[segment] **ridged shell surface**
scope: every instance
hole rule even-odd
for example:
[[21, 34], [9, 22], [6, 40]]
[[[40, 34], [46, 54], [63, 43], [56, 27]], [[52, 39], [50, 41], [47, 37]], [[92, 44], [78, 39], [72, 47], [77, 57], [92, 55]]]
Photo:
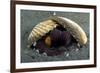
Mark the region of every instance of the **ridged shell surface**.
[[29, 43], [28, 47], [29, 46], [34, 42], [38, 40], [42, 37], [47, 33], [55, 28], [56, 28], [57, 24], [52, 20], [46, 20], [42, 22], [41, 22], [34, 27], [30, 33], [28, 39], [28, 45]]

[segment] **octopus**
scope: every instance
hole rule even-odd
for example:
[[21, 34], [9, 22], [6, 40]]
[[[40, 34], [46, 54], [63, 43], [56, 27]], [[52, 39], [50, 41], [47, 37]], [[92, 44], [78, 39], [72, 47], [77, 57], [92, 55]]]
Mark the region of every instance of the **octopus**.
[[[77, 43], [71, 34], [67, 31], [61, 26], [56, 27], [54, 30], [50, 31], [47, 35], [46, 33], [46, 36], [43, 37], [37, 41], [35, 45], [33, 43], [31, 47], [32, 48], [38, 50], [39, 50], [39, 52], [40, 54], [45, 53], [48, 55], [46, 56], [55, 56], [63, 54], [67, 49], [68, 45], [69, 46], [73, 43]], [[66, 48], [66, 49], [61, 49], [58, 47], [62, 47], [62, 46]]]
[[[34, 27], [29, 35], [28, 40], [29, 47], [31, 47], [31, 48], [36, 50], [40, 53], [38, 54], [42, 54], [44, 53], [48, 56], [55, 56], [63, 54], [66, 50], [70, 50], [67, 48], [72, 45], [74, 43], [76, 43], [79, 48], [87, 43], [87, 37], [85, 31], [75, 22], [67, 18], [58, 16], [53, 16], [51, 17], [46, 20], [42, 22], [41, 22]], [[60, 47], [65, 47], [65, 49], [60, 49]]]

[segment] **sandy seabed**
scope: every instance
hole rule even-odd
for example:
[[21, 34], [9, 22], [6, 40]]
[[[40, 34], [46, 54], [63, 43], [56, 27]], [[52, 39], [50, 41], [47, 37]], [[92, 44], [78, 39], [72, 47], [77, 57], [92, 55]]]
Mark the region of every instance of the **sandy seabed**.
[[64, 54], [56, 56], [46, 56], [42, 54], [37, 53], [36, 51], [29, 48], [27, 48], [27, 39], [30, 32], [31, 32], [32, 28], [40, 22], [53, 15], [53, 12], [51, 11], [38, 11], [34, 10], [36, 11], [32, 10], [21, 10], [21, 37], [20, 35], [21, 39], [21, 61], [22, 63], [35, 62], [40, 62], [55, 61], [60, 61], [75, 60], [84, 60], [89, 59], [89, 35], [90, 37], [89, 32], [89, 13], [85, 13], [71, 12], [56, 12], [57, 17], [58, 16], [62, 16], [70, 19], [74, 21], [80, 25], [86, 33], [87, 37], [88, 37], [88, 41], [87, 44], [78, 50], [75, 46], [71, 46], [72, 50], [71, 48], [70, 51], [66, 51]]

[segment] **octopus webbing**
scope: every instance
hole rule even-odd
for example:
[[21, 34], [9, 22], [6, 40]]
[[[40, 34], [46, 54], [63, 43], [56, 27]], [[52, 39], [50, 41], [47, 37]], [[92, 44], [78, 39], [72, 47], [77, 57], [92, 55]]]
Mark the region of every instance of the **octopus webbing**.
[[59, 29], [55, 28], [55, 29], [49, 32], [49, 34], [48, 34], [36, 42], [36, 45], [34, 45], [34, 44], [30, 47], [37, 50], [39, 50], [39, 52], [40, 54], [45, 53], [49, 56], [53, 56], [62, 54], [68, 49], [64, 50], [66, 49], [59, 49], [59, 47], [63, 46], [67, 48], [67, 46], [71, 44], [73, 41], [72, 39], [74, 39], [69, 32], [68, 32], [64, 30], [63, 31]]

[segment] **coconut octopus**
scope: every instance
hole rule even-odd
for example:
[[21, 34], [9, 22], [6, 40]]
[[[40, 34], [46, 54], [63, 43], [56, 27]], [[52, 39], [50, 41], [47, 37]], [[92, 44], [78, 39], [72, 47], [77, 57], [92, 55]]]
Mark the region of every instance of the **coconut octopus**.
[[[71, 20], [63, 17], [53, 16], [55, 17], [51, 17], [47, 20], [40, 23], [34, 27], [28, 38], [29, 46], [29, 47], [34, 49], [37, 50], [38, 50], [39, 54], [43, 54], [44, 53], [48, 56], [55, 56], [63, 54], [67, 50], [68, 46], [69, 46], [73, 43], [77, 43], [81, 45], [82, 45], [86, 44], [87, 40], [87, 38], [85, 32], [83, 30], [78, 24]], [[66, 48], [67, 49], [60, 49], [61, 46], [62, 48], [62, 46]]]

